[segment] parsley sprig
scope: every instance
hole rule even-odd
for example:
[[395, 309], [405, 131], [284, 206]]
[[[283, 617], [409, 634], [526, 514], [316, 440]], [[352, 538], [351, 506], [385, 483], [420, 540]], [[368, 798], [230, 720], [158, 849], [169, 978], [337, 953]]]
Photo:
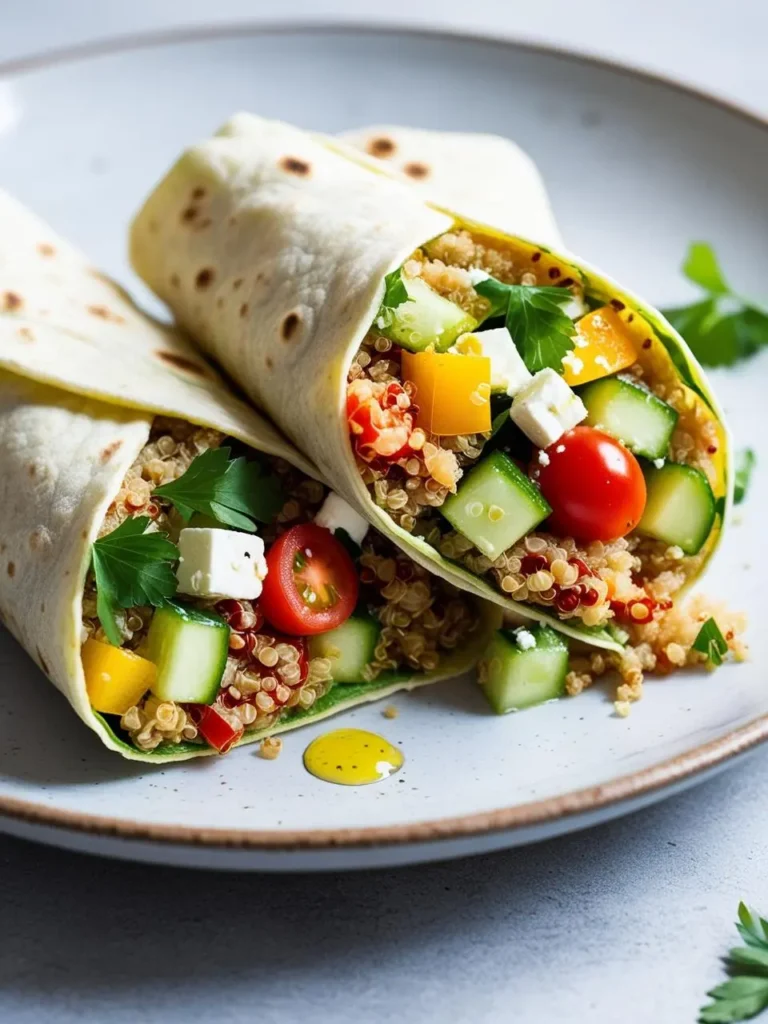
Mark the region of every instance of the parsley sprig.
[[726, 281], [714, 251], [709, 244], [700, 241], [691, 243], [682, 268], [684, 275], [707, 294], [706, 298], [686, 306], [664, 310], [664, 315], [685, 339], [700, 362], [707, 366], [729, 366], [752, 355], [768, 343], [768, 309], [736, 293]]
[[734, 502], [737, 506], [745, 500], [749, 487], [753, 470], [756, 464], [756, 456], [753, 450], [748, 447], [739, 451], [736, 456], [735, 482], [734, 493]]
[[128, 518], [112, 532], [94, 542], [92, 549], [92, 565], [95, 577], [97, 597], [97, 614], [107, 637], [112, 644], [120, 647], [122, 639], [116, 619], [116, 609], [143, 605], [161, 606], [175, 594], [178, 584], [172, 565], [179, 559], [178, 548], [162, 532], [146, 532], [150, 520], [148, 516]]
[[409, 296], [402, 278], [402, 270], [399, 268], [385, 276], [385, 292], [382, 304], [382, 310], [387, 309], [394, 309], [401, 305], [407, 301], [412, 301]]
[[491, 302], [490, 316], [504, 315], [506, 325], [529, 371], [533, 373], [547, 367], [562, 372], [562, 358], [573, 349], [574, 324], [561, 307], [573, 298], [567, 289], [542, 286], [509, 285], [490, 277], [475, 284], [476, 292]]
[[714, 618], [710, 618], [705, 621], [692, 645], [693, 649], [706, 655], [709, 661], [715, 666], [721, 665], [728, 651], [728, 645]]
[[731, 949], [726, 959], [726, 969], [732, 978], [707, 992], [713, 1001], [701, 1008], [699, 1016], [699, 1024], [732, 1024], [752, 1018], [768, 1007], [768, 921], [758, 916], [741, 901], [738, 910], [738, 920], [736, 928], [747, 945]]
[[258, 461], [249, 461], [242, 457], [230, 461], [230, 448], [223, 447], [207, 450], [195, 458], [185, 473], [176, 480], [155, 489], [154, 494], [172, 502], [186, 523], [195, 512], [205, 514], [228, 526], [248, 532], [256, 532], [254, 520], [265, 523], [270, 522], [283, 506], [283, 495], [277, 478], [266, 473]]

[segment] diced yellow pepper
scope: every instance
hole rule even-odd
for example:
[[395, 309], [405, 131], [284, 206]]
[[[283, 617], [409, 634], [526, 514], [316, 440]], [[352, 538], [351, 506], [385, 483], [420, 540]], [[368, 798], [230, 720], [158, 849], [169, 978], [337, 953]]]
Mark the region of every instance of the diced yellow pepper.
[[82, 645], [81, 656], [89, 699], [93, 709], [104, 713], [121, 715], [138, 702], [144, 694], [154, 683], [157, 671], [155, 664], [133, 652], [90, 638]]
[[636, 343], [628, 326], [621, 318], [618, 312], [610, 306], [604, 306], [577, 320], [574, 351], [563, 359], [563, 376], [568, 386], [576, 386], [626, 369], [636, 361], [638, 353]]
[[491, 361], [488, 357], [447, 353], [426, 352], [414, 353], [402, 351], [402, 371], [404, 380], [412, 382], [416, 387], [415, 402], [418, 408], [417, 425], [427, 431], [439, 435], [450, 436], [486, 432], [491, 430]]

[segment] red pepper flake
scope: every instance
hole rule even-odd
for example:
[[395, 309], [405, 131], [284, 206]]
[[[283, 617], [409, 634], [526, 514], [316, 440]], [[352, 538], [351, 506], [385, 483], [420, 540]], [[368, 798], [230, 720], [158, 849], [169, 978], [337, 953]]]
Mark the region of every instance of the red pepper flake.
[[646, 350], [651, 348], [652, 344], [652, 342], [650, 338], [643, 340], [642, 348]]

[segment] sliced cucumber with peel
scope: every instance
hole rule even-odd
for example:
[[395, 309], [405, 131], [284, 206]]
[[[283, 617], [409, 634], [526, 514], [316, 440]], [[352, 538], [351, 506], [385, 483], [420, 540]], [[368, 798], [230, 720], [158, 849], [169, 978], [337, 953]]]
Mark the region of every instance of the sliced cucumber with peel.
[[568, 669], [569, 651], [565, 638], [545, 625], [515, 630], [502, 629], [496, 632], [480, 663], [481, 685], [492, 708], [498, 714], [519, 710], [556, 699], [564, 695]]
[[230, 630], [226, 622], [216, 615], [173, 602], [156, 609], [148, 632], [146, 656], [157, 666], [157, 676], [151, 692], [163, 700], [207, 704], [213, 703], [217, 697], [228, 657]]
[[335, 683], [358, 683], [364, 681], [363, 670], [374, 658], [374, 653], [381, 631], [381, 625], [373, 616], [355, 614], [340, 626], [328, 632], [312, 636], [309, 641], [309, 656], [327, 658], [331, 661], [331, 676]]
[[454, 528], [472, 542], [484, 555], [493, 560], [550, 515], [552, 510], [538, 489], [508, 456], [497, 450], [480, 461], [460, 483], [456, 494], [448, 498], [439, 509]]
[[477, 321], [456, 304], [438, 294], [420, 278], [407, 278], [403, 274], [401, 278], [409, 299], [394, 308], [382, 307], [375, 322], [377, 329], [384, 335], [410, 351], [419, 352], [431, 346], [440, 353], [449, 348], [460, 335], [474, 329], [477, 325]]
[[689, 556], [699, 552], [709, 537], [716, 517], [716, 502], [713, 492], [705, 474], [699, 469], [682, 464], [669, 462], [660, 468], [651, 468], [646, 474], [647, 498], [644, 514], [637, 528], [638, 532], [679, 547]]
[[593, 382], [580, 389], [579, 394], [587, 410], [586, 424], [602, 430], [621, 441], [635, 454], [652, 459], [664, 458], [668, 452], [670, 440], [678, 420], [678, 414], [673, 408], [646, 389], [620, 377], [608, 377]]

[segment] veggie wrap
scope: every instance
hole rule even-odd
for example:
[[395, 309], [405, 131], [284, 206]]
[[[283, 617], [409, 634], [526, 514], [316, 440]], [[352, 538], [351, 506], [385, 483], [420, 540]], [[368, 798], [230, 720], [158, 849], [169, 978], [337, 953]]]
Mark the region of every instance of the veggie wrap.
[[259, 739], [363, 702], [456, 674], [474, 665], [494, 626], [495, 612], [433, 579], [371, 530], [318, 480], [312, 466], [259, 415], [231, 395], [223, 382], [183, 338], [145, 317], [115, 285], [93, 270], [84, 258], [10, 197], [0, 194], [0, 436], [2, 531], [0, 538], [0, 614], [4, 623], [105, 745], [134, 760], [183, 760]]
[[600, 647], [620, 652], [635, 630], [662, 615], [705, 567], [721, 533], [732, 489], [729, 441], [719, 406], [684, 340], [646, 303], [582, 261], [440, 207], [400, 181], [373, 172], [372, 158], [346, 154], [341, 143], [240, 113], [214, 137], [184, 153], [146, 202], [132, 226], [131, 253], [135, 269], [209, 354], [236, 376], [251, 399], [308, 455], [345, 499], [422, 565], [523, 620], [539, 620]]

